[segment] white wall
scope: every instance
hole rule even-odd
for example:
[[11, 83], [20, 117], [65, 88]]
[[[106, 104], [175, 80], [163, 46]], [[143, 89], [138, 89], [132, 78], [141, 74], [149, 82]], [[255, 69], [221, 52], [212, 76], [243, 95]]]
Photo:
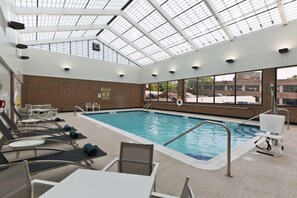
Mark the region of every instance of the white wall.
[[[18, 32], [12, 29], [7, 27], [7, 26], [8, 21], [12, 21], [15, 20], [15, 16], [12, 11], [12, 2], [11, 2], [7, 0], [0, 0], [1, 11], [0, 9], [0, 11], [1, 22], [0, 33], [0, 56], [4, 59], [8, 66], [10, 71], [11, 70], [17, 73], [22, 72], [22, 62], [19, 58], [20, 54], [21, 56], [21, 51], [16, 49], [16, 43], [18, 43], [19, 37], [19, 36]], [[5, 24], [6, 27], [1, 26]]]
[[[297, 65], [297, 21], [296, 21], [285, 26], [274, 27], [242, 37], [237, 38], [233, 41], [229, 41], [199, 50], [199, 51], [160, 62], [155, 64], [147, 65], [143, 67], [142, 75], [143, 83], [155, 82], [201, 76], [229, 73], [235, 72], [282, 66], [293, 65]], [[285, 54], [279, 54], [278, 49], [285, 47], [289, 48], [289, 53]], [[235, 60], [235, 62], [229, 65], [225, 60], [231, 58]], [[191, 66], [196, 65], [201, 67], [197, 70], [193, 70]], [[175, 74], [170, 74], [168, 70], [175, 70]], [[152, 77], [151, 73], [156, 73], [158, 77]]]
[[[114, 63], [96, 60], [82, 57], [53, 52], [31, 48], [28, 48], [25, 52], [31, 59], [24, 61], [24, 66], [23, 70], [24, 74], [30, 75], [41, 76], [56, 77], [78, 79], [82, 79], [104, 81], [118, 82], [135, 83], [141, 83], [141, 68], [137, 66], [133, 66]], [[71, 69], [68, 71], [63, 71], [65, 66], [69, 67]], [[124, 74], [124, 77], [119, 77], [120, 73]]]

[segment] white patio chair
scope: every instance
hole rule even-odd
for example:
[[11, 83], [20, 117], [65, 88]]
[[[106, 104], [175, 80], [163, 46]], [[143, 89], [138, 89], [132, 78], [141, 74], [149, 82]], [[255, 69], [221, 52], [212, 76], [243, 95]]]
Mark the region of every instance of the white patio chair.
[[93, 111], [100, 111], [100, 106], [97, 102], [93, 102], [95, 103], [92, 103], [92, 107]]
[[[116, 158], [111, 162], [104, 168], [101, 170], [106, 171], [112, 168], [113, 165], [118, 164], [117, 169], [117, 171], [121, 173], [125, 173], [143, 175], [149, 176], [153, 177], [155, 181], [156, 175], [158, 169], [159, 163], [157, 163], [153, 162], [153, 150], [154, 152], [153, 144], [141, 144], [135, 143], [121, 142], [120, 154], [119, 158]], [[156, 189], [156, 186], [154, 182], [154, 189]]]
[[265, 150], [265, 152], [260, 151], [256, 151], [263, 154], [266, 154], [271, 156], [282, 156], [282, 152], [279, 148], [278, 150], [279, 154], [277, 155], [276, 154], [272, 152], [272, 143], [276, 146], [280, 145], [282, 150], [285, 148], [282, 144], [283, 135], [283, 131], [285, 123], [285, 116], [281, 115], [267, 114], [260, 114], [260, 127], [261, 133], [256, 133], [255, 135], [260, 137], [256, 142], [255, 140], [255, 144], [263, 137], [264, 137], [268, 147], [264, 148], [261, 147], [257, 145], [255, 146], [260, 149]]
[[92, 104], [89, 102], [87, 102], [86, 105], [86, 111], [92, 111], [93, 107], [92, 109]]
[[18, 163], [7, 169], [1, 171], [0, 174], [0, 197], [11, 198], [29, 198], [34, 197], [34, 185], [37, 184], [45, 185], [49, 186], [53, 186], [57, 184], [56, 182], [52, 182], [48, 181], [35, 179], [36, 180], [31, 181], [27, 161], [23, 161], [23, 162]]
[[180, 197], [170, 196], [170, 195], [154, 192], [152, 193], [151, 198], [195, 198], [191, 188], [189, 185], [189, 176], [188, 176], [185, 181], [183, 189]]

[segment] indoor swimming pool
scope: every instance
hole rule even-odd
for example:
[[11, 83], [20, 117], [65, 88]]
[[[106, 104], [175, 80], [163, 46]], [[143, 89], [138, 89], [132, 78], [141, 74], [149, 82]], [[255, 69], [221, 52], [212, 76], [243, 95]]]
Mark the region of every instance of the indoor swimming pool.
[[[191, 128], [204, 121], [204, 119], [188, 116], [178, 115], [149, 111], [134, 110], [132, 111], [117, 111], [89, 114], [84, 114], [87, 116], [100, 122], [104, 123], [146, 139], [158, 144], [163, 145], [170, 140]], [[227, 133], [225, 128], [221, 126], [210, 124], [205, 124], [186, 135], [180, 138], [167, 146], [172, 149], [181, 153], [199, 160], [207, 161], [227, 151]], [[238, 125], [238, 123], [230, 122], [223, 122], [231, 131], [231, 147], [233, 148], [255, 137], [255, 133], [259, 131], [259, 127], [247, 125]], [[223, 121], [213, 120], [212, 121], [222, 122]]]

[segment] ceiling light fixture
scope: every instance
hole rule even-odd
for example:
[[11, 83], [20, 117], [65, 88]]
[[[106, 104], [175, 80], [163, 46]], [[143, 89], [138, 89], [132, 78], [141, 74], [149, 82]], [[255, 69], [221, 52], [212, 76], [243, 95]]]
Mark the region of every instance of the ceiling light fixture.
[[16, 47], [20, 49], [27, 49], [29, 47], [27, 45], [23, 44], [17, 44]]
[[235, 61], [232, 59], [227, 59], [226, 62], [229, 63], [233, 63]]
[[11, 22], [8, 22], [8, 27], [9, 27], [13, 29], [20, 30], [25, 29], [25, 25], [22, 23], [17, 22], [13, 21], [9, 21]]
[[280, 54], [281, 53], [288, 53], [289, 51], [289, 49], [287, 48], [282, 48], [278, 50]]

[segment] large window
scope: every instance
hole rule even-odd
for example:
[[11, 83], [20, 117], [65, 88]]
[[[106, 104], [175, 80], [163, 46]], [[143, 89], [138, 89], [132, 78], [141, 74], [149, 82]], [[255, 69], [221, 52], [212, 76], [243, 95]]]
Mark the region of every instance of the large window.
[[168, 81], [168, 101], [173, 101], [175, 102], [178, 98], [178, 81]]
[[214, 101], [214, 77], [212, 76], [207, 76], [205, 77], [199, 77], [198, 80], [198, 102], [205, 103], [213, 103]]
[[167, 81], [165, 82], [160, 82], [159, 85], [159, 93], [158, 98], [159, 96], [159, 101], [167, 101], [168, 96], [168, 92]]
[[293, 67], [281, 68], [277, 69], [277, 100], [279, 105], [284, 105], [297, 106], [297, 66]]
[[150, 84], [150, 93], [149, 97], [151, 101], [157, 101], [158, 99], [158, 83], [154, 83]]
[[248, 71], [250, 72], [245, 72], [237, 73], [236, 76], [236, 103], [239, 104], [261, 104], [262, 100], [261, 98], [262, 94], [262, 71]]
[[215, 90], [214, 99], [215, 103], [222, 103], [231, 104], [235, 103], [235, 74], [230, 74], [226, 75], [223, 75], [215, 76]]
[[185, 83], [184, 91], [185, 89], [186, 91], [186, 93], [184, 95], [184, 101], [187, 102], [197, 102], [197, 78], [192, 78], [190, 79], [186, 79], [184, 83]]

